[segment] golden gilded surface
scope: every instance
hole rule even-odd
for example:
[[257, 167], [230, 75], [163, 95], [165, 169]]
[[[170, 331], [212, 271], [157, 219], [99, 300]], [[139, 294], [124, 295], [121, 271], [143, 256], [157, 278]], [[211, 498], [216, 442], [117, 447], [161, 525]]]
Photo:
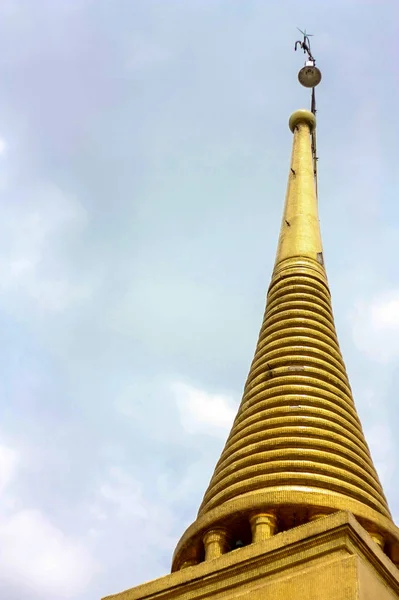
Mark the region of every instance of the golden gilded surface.
[[220, 526], [227, 527], [232, 540], [239, 539], [250, 543], [253, 539], [253, 514], [274, 511], [277, 522], [276, 531], [285, 530], [335, 510], [351, 510], [382, 545], [392, 549], [399, 540], [399, 531], [394, 524], [359, 421], [335, 329], [329, 288], [324, 264], [312, 160], [310, 133], [316, 125], [314, 114], [302, 109], [291, 116], [289, 124], [293, 134], [293, 146], [286, 198], [274, 269], [267, 297], [266, 309], [256, 349], [237, 416], [200, 507], [197, 519], [184, 534], [175, 551], [172, 570], [178, 570], [186, 559], [204, 561], [204, 534]]
[[349, 512], [338, 512], [245, 547], [241, 548], [195, 566], [184, 569], [109, 597], [103, 600], [197, 600], [207, 597], [217, 600], [249, 599], [264, 600], [399, 600], [399, 571]]

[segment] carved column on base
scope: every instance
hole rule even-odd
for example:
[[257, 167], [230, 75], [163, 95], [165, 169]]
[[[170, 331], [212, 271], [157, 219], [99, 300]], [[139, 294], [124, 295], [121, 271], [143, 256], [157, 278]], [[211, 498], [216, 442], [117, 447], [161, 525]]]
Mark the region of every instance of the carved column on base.
[[213, 529], [208, 531], [204, 534], [203, 541], [205, 549], [205, 561], [208, 561], [218, 557], [225, 553], [228, 549], [228, 533], [227, 529], [220, 527]]
[[374, 531], [369, 531], [369, 534], [375, 543], [382, 549], [384, 549], [385, 542], [384, 538], [381, 534]]
[[268, 512], [256, 513], [250, 516], [250, 523], [252, 534], [252, 543], [260, 542], [270, 538], [276, 533], [277, 524], [277, 520], [276, 515], [272, 510]]

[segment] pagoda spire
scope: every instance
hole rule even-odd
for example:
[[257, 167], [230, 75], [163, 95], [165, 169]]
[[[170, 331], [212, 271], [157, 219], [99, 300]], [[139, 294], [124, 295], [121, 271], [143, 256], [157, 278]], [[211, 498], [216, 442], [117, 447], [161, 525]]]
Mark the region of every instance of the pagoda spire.
[[297, 258], [316, 260], [319, 265], [323, 265], [323, 259], [322, 244], [319, 223], [310, 140], [310, 136], [314, 131], [316, 124], [316, 120], [313, 114], [306, 110], [299, 110], [291, 115], [289, 122], [290, 129], [294, 133], [293, 146], [286, 197], [276, 257], [274, 275], [284, 266], [287, 260]]
[[316, 121], [314, 112], [300, 110], [293, 113], [288, 123], [294, 138], [285, 205], [273, 274], [267, 296], [266, 309], [257, 345], [236, 419], [200, 507], [197, 518], [184, 534], [175, 551], [172, 567], [173, 571], [216, 557], [238, 546], [253, 543], [338, 510], [351, 511], [377, 543], [390, 555], [399, 553], [399, 531], [394, 524], [358, 418], [346, 370], [337, 339], [324, 261], [319, 223], [312, 144]]

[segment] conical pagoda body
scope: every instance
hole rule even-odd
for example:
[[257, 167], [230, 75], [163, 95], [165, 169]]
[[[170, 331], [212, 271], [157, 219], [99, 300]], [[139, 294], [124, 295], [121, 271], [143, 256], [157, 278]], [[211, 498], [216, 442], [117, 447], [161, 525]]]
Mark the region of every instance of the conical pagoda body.
[[291, 115], [290, 126], [293, 133], [293, 146], [288, 185], [275, 264], [267, 296], [266, 308], [257, 345], [236, 419], [203, 499], [196, 520], [179, 541], [173, 560], [173, 571], [222, 554], [240, 544], [248, 544], [339, 510], [347, 510], [353, 513], [381, 547], [392, 548], [399, 542], [398, 530], [394, 524], [358, 418], [335, 328], [321, 241], [311, 144], [311, 136], [316, 124], [314, 114], [304, 109]]

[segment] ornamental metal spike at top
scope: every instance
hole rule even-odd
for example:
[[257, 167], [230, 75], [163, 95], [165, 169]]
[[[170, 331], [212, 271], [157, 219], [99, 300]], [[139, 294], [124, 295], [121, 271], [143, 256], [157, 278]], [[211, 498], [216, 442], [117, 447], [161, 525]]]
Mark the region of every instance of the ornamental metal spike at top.
[[295, 50], [297, 50], [298, 46], [303, 49], [304, 53], [308, 55], [308, 58], [306, 62], [304, 67], [299, 71], [298, 75], [298, 79], [301, 84], [302, 85], [307, 88], [313, 88], [317, 86], [320, 82], [322, 78], [321, 72], [316, 66], [316, 62], [311, 52], [310, 45], [310, 38], [311, 34], [307, 34], [306, 31], [299, 30], [303, 35], [303, 41], [297, 41], [295, 44]]

